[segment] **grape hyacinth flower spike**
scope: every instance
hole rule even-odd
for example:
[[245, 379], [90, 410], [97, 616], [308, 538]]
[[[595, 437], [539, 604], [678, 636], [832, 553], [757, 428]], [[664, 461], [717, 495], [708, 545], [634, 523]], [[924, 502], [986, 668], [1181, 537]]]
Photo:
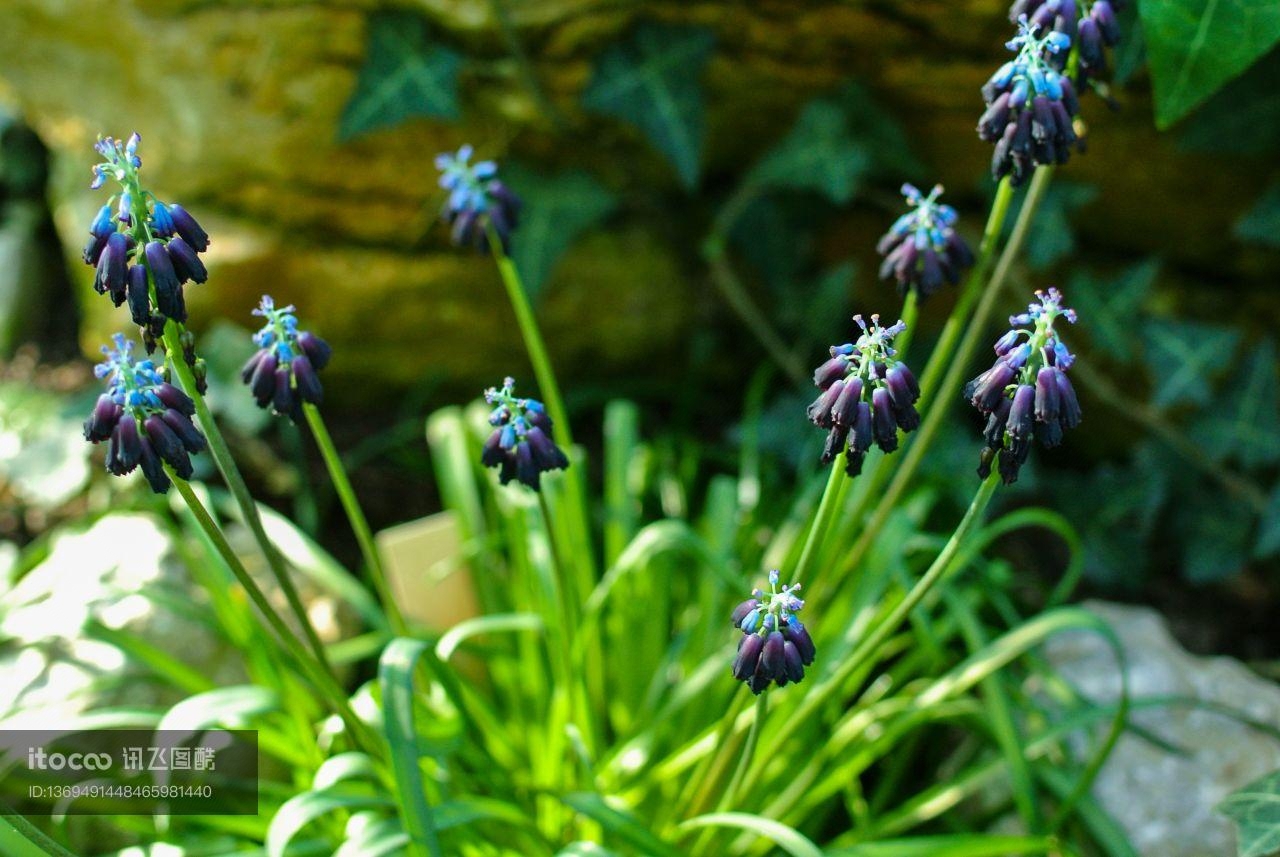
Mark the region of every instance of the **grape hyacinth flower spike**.
[[504, 252], [509, 251], [512, 233], [517, 226], [522, 203], [512, 191], [497, 178], [498, 164], [490, 160], [470, 164], [473, 147], [464, 144], [456, 153], [442, 153], [435, 158], [435, 165], [440, 171], [439, 186], [450, 192], [442, 210], [442, 218], [452, 226], [451, 241], [458, 246], [472, 246], [482, 253], [489, 250], [488, 227], [492, 228], [499, 238]]
[[241, 371], [242, 381], [249, 385], [259, 407], [270, 407], [275, 414], [289, 416], [295, 423], [301, 418], [303, 401], [319, 406], [323, 398], [323, 389], [317, 374], [327, 366], [331, 356], [331, 348], [325, 341], [307, 331], [300, 331], [293, 305], [277, 308], [271, 296], [263, 296], [259, 306], [252, 313], [265, 319], [265, 325], [252, 337], [259, 349], [246, 363]]
[[[1010, 8], [1009, 19], [1015, 24], [1025, 15], [1031, 25], [1053, 30], [1070, 38], [1079, 46], [1079, 60], [1075, 75], [1076, 87], [1082, 89], [1086, 85], [1097, 85], [1109, 74], [1105, 48], [1115, 47], [1119, 43], [1121, 34], [1117, 14], [1124, 9], [1124, 0], [1097, 0], [1081, 3], [1076, 0], [1015, 0]], [[1066, 68], [1066, 54], [1060, 53], [1053, 58], [1055, 66], [1060, 72]], [[1079, 14], [1083, 7], [1084, 15]]]
[[986, 445], [982, 451], [978, 473], [985, 480], [997, 455], [1000, 475], [1005, 484], [1013, 484], [1028, 457], [1033, 436], [1048, 449], [1061, 443], [1064, 431], [1079, 425], [1082, 410], [1067, 374], [1075, 359], [1058, 335], [1054, 325], [1060, 317], [1073, 324], [1077, 318], [1075, 311], [1064, 307], [1061, 293], [1055, 288], [1036, 292], [1037, 302], [1031, 303], [1026, 312], [1009, 318], [1012, 329], [995, 342], [996, 363], [965, 386], [965, 397], [988, 419], [984, 434]]
[[759, 695], [773, 682], [780, 687], [802, 681], [805, 668], [813, 663], [817, 651], [808, 632], [795, 615], [805, 604], [796, 594], [801, 588], [799, 583], [778, 588], [779, 572], [773, 569], [769, 574], [770, 592], [754, 589], [751, 598], [739, 604], [731, 615], [732, 624], [743, 633], [732, 668], [734, 678], [745, 682], [754, 694]]
[[807, 410], [810, 421], [829, 432], [821, 461], [828, 464], [843, 451], [846, 457], [845, 471], [852, 478], [860, 473], [865, 456], [873, 442], [887, 454], [898, 447], [897, 429], [911, 432], [920, 425], [920, 417], [914, 406], [921, 393], [914, 376], [905, 364], [894, 359], [896, 353], [891, 345], [892, 339], [907, 328], [902, 321], [888, 327], [880, 327], [878, 315], [872, 315], [869, 326], [860, 315], [853, 317], [863, 332], [856, 342], [830, 347], [831, 358], [815, 370], [814, 381], [822, 392]]
[[1019, 32], [1006, 46], [1017, 53], [1015, 58], [1004, 64], [981, 89], [987, 108], [977, 124], [980, 139], [995, 143], [992, 161], [992, 174], [998, 180], [1007, 175], [1014, 186], [1021, 184], [1037, 166], [1067, 163], [1071, 148], [1079, 142], [1072, 120], [1080, 108], [1072, 81], [1057, 69], [1058, 58], [1071, 46], [1071, 36], [1051, 29], [1042, 36], [1036, 35], [1042, 28], [1022, 15], [1019, 20]]
[[167, 382], [151, 359], [135, 361], [133, 353], [134, 344], [119, 333], [113, 337], [114, 348], [102, 347], [106, 360], [95, 368], [95, 375], [108, 381], [108, 391], [100, 396], [84, 427], [85, 438], [94, 444], [107, 441], [106, 468], [112, 475], [122, 476], [140, 467], [155, 493], [165, 493], [171, 483], [163, 465], [167, 463], [180, 478], [189, 480], [193, 471], [190, 455], [204, 450], [208, 444], [191, 419], [195, 412], [194, 402], [181, 390]]
[[136, 132], [126, 141], [100, 137], [94, 148], [104, 159], [92, 168], [95, 176], [91, 189], [100, 189], [109, 179], [119, 184], [120, 190], [100, 209], [90, 227], [90, 237], [82, 255], [85, 263], [96, 267], [95, 290], [109, 295], [117, 307], [128, 303], [132, 320], [145, 330], [144, 340], [150, 353], [168, 318], [182, 324], [188, 318], [183, 287], [186, 282], [204, 283], [208, 273], [199, 255], [209, 247], [209, 237], [196, 220], [179, 205], [168, 205], [142, 187], [139, 174], [143, 162], [138, 154], [140, 138]]
[[957, 284], [963, 271], [973, 265], [974, 257], [968, 245], [953, 227], [959, 217], [953, 207], [937, 202], [944, 188], [937, 184], [926, 198], [914, 185], [903, 184], [901, 191], [912, 209], [900, 217], [878, 243], [876, 251], [884, 257], [879, 273], [881, 279], [895, 278], [901, 294], [914, 289], [921, 301], [940, 289], [944, 283]]
[[563, 470], [569, 466], [569, 460], [563, 451], [554, 443], [552, 435], [552, 422], [541, 402], [528, 398], [519, 398], [514, 395], [515, 379], [506, 377], [501, 388], [490, 388], [485, 391], [485, 401], [495, 407], [488, 418], [493, 430], [483, 445], [481, 460], [485, 467], [498, 467], [500, 484], [506, 485], [514, 479], [535, 490], [540, 490], [541, 474], [549, 470]]

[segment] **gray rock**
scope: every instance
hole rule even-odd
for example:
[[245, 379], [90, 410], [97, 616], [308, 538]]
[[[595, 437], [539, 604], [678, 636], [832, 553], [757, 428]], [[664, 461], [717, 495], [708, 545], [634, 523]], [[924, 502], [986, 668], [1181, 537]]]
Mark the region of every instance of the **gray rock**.
[[[1229, 793], [1280, 767], [1280, 742], [1228, 715], [1192, 705], [1167, 705], [1133, 711], [1130, 722], [1185, 750], [1185, 755], [1174, 754], [1131, 732], [1124, 733], [1095, 783], [1093, 795], [1125, 830], [1139, 853], [1153, 857], [1229, 857], [1236, 853], [1234, 827], [1214, 809]], [[1110, 624], [1124, 644], [1132, 698], [1184, 697], [1236, 708], [1245, 718], [1269, 724], [1280, 724], [1280, 686], [1256, 675], [1232, 658], [1194, 656], [1181, 648], [1158, 613], [1152, 609], [1092, 601], [1084, 606]], [[1115, 701], [1119, 687], [1114, 657], [1106, 643], [1095, 634], [1071, 633], [1051, 640], [1045, 650], [1053, 665], [1086, 696], [1098, 702]]]

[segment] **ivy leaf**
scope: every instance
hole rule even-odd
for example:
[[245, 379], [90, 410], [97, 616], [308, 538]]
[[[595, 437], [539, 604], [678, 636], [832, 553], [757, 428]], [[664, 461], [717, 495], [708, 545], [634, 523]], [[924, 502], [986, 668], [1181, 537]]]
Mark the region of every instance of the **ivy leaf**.
[[1280, 184], [1273, 184], [1262, 196], [1250, 211], [1236, 223], [1233, 232], [1238, 239], [1248, 242], [1261, 244], [1274, 248], [1280, 248]]
[[1068, 297], [1083, 319], [1087, 319], [1086, 328], [1093, 341], [1120, 360], [1128, 363], [1134, 356], [1133, 321], [1149, 295], [1159, 269], [1159, 262], [1154, 259], [1149, 259], [1126, 269], [1114, 278], [1099, 278], [1080, 273], [1073, 276]]
[[734, 222], [730, 236], [736, 250], [766, 282], [774, 296], [784, 300], [796, 288], [804, 271], [806, 261], [811, 257], [814, 244], [811, 229], [812, 207], [796, 198], [778, 195], [754, 197]]
[[452, 119], [459, 116], [458, 74], [463, 60], [459, 54], [430, 40], [427, 22], [417, 15], [398, 11], [374, 12], [369, 19], [366, 61], [360, 72], [356, 87], [345, 108], [339, 124], [339, 139], [346, 140], [378, 128], [394, 126], [416, 116]]
[[836, 204], [845, 204], [851, 199], [872, 164], [871, 154], [862, 143], [852, 138], [844, 111], [834, 103], [821, 99], [808, 103], [787, 136], [758, 162], [746, 178], [746, 182], [760, 187], [811, 190], [824, 195]]
[[1262, 516], [1259, 528], [1259, 532], [1253, 554], [1255, 558], [1261, 559], [1272, 555], [1280, 551], [1280, 484], [1277, 484], [1271, 495], [1267, 508]]
[[642, 24], [625, 40], [609, 48], [601, 58], [583, 98], [583, 106], [637, 126], [672, 163], [686, 189], [693, 189], [697, 183], [705, 131], [705, 120], [701, 76], [714, 44], [713, 33], [703, 28]]
[[1269, 857], [1280, 850], [1280, 770], [1251, 783], [1240, 790], [1230, 795], [1218, 805], [1217, 809], [1235, 822], [1239, 830], [1238, 843], [1238, 857]]
[[1116, 84], [1123, 86], [1136, 74], [1146, 60], [1146, 42], [1136, 4], [1126, 4], [1123, 10], [1118, 13], [1119, 24], [1123, 37], [1113, 54], [1115, 67], [1113, 79]]
[[1221, 405], [1213, 408], [1203, 417], [1196, 433], [1202, 445], [1217, 458], [1235, 458], [1245, 469], [1273, 463], [1280, 457], [1280, 446], [1275, 442], [1280, 433], [1280, 380], [1277, 376], [1275, 343], [1268, 339], [1253, 350], [1240, 371], [1232, 376], [1230, 388]]
[[1242, 154], [1247, 155], [1268, 154], [1280, 147], [1280, 100], [1274, 96], [1280, 85], [1280, 50], [1274, 50], [1241, 76], [1218, 92], [1183, 125], [1179, 141], [1181, 148], [1224, 154]]
[[1153, 82], [1158, 127], [1167, 128], [1263, 56], [1280, 38], [1280, 5], [1273, 0], [1144, 0], [1139, 5]]
[[1215, 583], [1240, 572], [1248, 560], [1253, 517], [1251, 509], [1244, 503], [1222, 493], [1191, 490], [1180, 492], [1180, 501], [1175, 507], [1173, 524], [1180, 536], [1183, 548], [1183, 577], [1193, 584]]
[[513, 240], [512, 256], [531, 298], [535, 300], [551, 274], [556, 263], [580, 235], [599, 222], [615, 208], [618, 199], [589, 174], [575, 171], [555, 176], [541, 175], [514, 165], [509, 165], [503, 168], [504, 179], [526, 202], [522, 209], [520, 227]]
[[[1025, 258], [1028, 265], [1035, 270], [1046, 268], [1071, 254], [1076, 246], [1071, 219], [1075, 211], [1091, 203], [1097, 198], [1098, 190], [1095, 186], [1056, 181], [1046, 193], [1040, 207], [1034, 214], [1034, 223], [1026, 243]], [[1004, 231], [1006, 239], [1012, 231], [1025, 196], [1018, 200], [1006, 219]]]
[[1204, 405], [1210, 400], [1210, 383], [1219, 368], [1227, 362], [1235, 351], [1240, 335], [1231, 329], [1196, 323], [1153, 319], [1146, 326], [1146, 357], [1155, 381], [1155, 393], [1152, 404], [1159, 408], [1187, 402]]
[[818, 278], [804, 300], [788, 302], [793, 306], [803, 307], [803, 311], [795, 313], [798, 329], [812, 342], [817, 342], [824, 346], [833, 341], [842, 341], [848, 338], [847, 326], [849, 297], [855, 277], [856, 267], [852, 261], [845, 261], [823, 272]]
[[872, 98], [865, 88], [855, 81], [851, 81], [836, 94], [836, 101], [844, 111], [848, 125], [852, 128], [855, 138], [871, 152], [875, 169], [904, 177], [917, 176], [926, 169], [912, 152], [909, 138], [897, 118], [882, 107]]

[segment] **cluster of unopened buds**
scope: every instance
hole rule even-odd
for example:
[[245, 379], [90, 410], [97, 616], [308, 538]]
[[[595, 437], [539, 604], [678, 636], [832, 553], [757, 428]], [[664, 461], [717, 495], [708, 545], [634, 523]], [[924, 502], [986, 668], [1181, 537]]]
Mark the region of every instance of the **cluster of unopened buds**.
[[320, 404], [324, 396], [318, 373], [327, 366], [331, 356], [331, 348], [326, 342], [308, 331], [299, 331], [293, 305], [277, 309], [271, 296], [263, 296], [259, 306], [252, 313], [265, 319], [265, 324], [253, 337], [258, 349], [241, 370], [242, 381], [249, 385], [259, 407], [270, 407], [276, 414], [289, 416], [295, 423], [302, 416], [302, 403]]
[[739, 604], [732, 613], [731, 621], [742, 633], [732, 671], [735, 678], [745, 682], [754, 694], [761, 694], [771, 682], [781, 686], [800, 682], [804, 676], [804, 667], [812, 665], [817, 651], [807, 630], [795, 615], [805, 604], [797, 595], [801, 584], [794, 584], [778, 588], [779, 572], [773, 569], [769, 574], [770, 591], [754, 590], [751, 598]]
[[954, 228], [958, 215], [953, 207], [937, 202], [943, 191], [942, 185], [936, 185], [927, 197], [913, 185], [904, 183], [901, 190], [911, 209], [900, 217], [881, 238], [876, 251], [884, 257], [879, 272], [881, 279], [895, 278], [901, 294], [913, 289], [922, 300], [941, 288], [944, 282], [956, 285], [962, 273], [974, 263], [974, 257], [968, 245]]
[[493, 429], [483, 446], [481, 458], [483, 466], [499, 468], [499, 482], [505, 485], [514, 479], [535, 490], [540, 490], [541, 473], [551, 470], [561, 470], [569, 467], [569, 460], [552, 438], [552, 422], [543, 404], [535, 399], [516, 397], [514, 393], [515, 379], [506, 377], [501, 388], [489, 388], [485, 393], [485, 401], [494, 406], [488, 421]]
[[982, 452], [978, 474], [983, 479], [990, 475], [992, 462], [997, 456], [1000, 475], [1006, 485], [1016, 481], [1020, 469], [1028, 458], [1033, 438], [1038, 438], [1046, 448], [1058, 446], [1065, 430], [1076, 427], [1081, 419], [1081, 408], [1067, 373], [1075, 360], [1055, 330], [1055, 321], [1061, 317], [1074, 324], [1077, 318], [1074, 310], [1063, 307], [1061, 294], [1056, 288], [1036, 292], [1037, 301], [1030, 304], [1026, 312], [1010, 318], [1011, 329], [995, 343], [996, 361], [992, 367], [971, 381], [965, 388], [965, 396], [988, 419], [984, 434], [986, 445]]
[[1044, 29], [1022, 15], [1019, 19], [1019, 32], [1006, 46], [1017, 53], [1015, 58], [1004, 64], [981, 89], [987, 108], [978, 123], [978, 133], [982, 140], [995, 143], [992, 161], [992, 174], [997, 180], [1007, 175], [1014, 186], [1021, 184], [1037, 165], [1065, 164], [1078, 140], [1073, 121], [1079, 110], [1078, 98], [1070, 78], [1060, 71], [1061, 60], [1071, 43], [1071, 36], [1056, 30], [1048, 30], [1038, 35]]
[[920, 417], [914, 405], [921, 394], [915, 377], [904, 363], [894, 359], [896, 353], [891, 345], [892, 339], [907, 328], [901, 320], [887, 328], [879, 326], [879, 315], [872, 315], [869, 326], [860, 315], [853, 317], [863, 332], [856, 342], [830, 347], [831, 358], [815, 370], [814, 382], [822, 392], [807, 410], [810, 421], [829, 432], [822, 456], [823, 463], [829, 463], [843, 451], [846, 457], [846, 473], [851, 477], [859, 474], [865, 457], [873, 442], [886, 454], [898, 448], [897, 430], [913, 431], [920, 425]]
[[118, 333], [114, 338], [114, 348], [102, 348], [106, 360], [95, 368], [95, 374], [108, 382], [108, 391], [100, 396], [84, 427], [85, 438], [94, 443], [107, 441], [106, 468], [112, 475], [122, 476], [140, 467], [155, 493], [165, 493], [171, 482], [163, 466], [167, 463], [180, 478], [189, 479], [193, 472], [190, 455], [204, 450], [208, 443], [190, 419], [195, 413], [194, 401], [178, 388], [168, 383], [150, 359], [134, 360], [132, 343]]
[[209, 247], [209, 236], [181, 205], [167, 205], [141, 186], [138, 174], [142, 163], [138, 153], [140, 138], [135, 132], [126, 142], [104, 137], [94, 146], [104, 160], [94, 167], [93, 190], [102, 187], [109, 178], [120, 184], [121, 190], [100, 209], [90, 228], [90, 237], [83, 254], [85, 263], [96, 266], [95, 291], [109, 295], [116, 306], [128, 303], [133, 321], [144, 328], [149, 353], [168, 319], [183, 323], [187, 317], [183, 285], [187, 282], [204, 283], [208, 273], [199, 255]]
[[435, 164], [440, 173], [439, 186], [449, 192], [441, 215], [452, 227], [451, 237], [454, 245], [471, 246], [482, 252], [489, 250], [489, 229], [497, 235], [504, 251], [509, 250], [511, 236], [518, 223], [521, 201], [497, 176], [498, 167], [494, 161], [488, 160], [470, 164], [473, 148], [465, 144], [455, 153], [443, 153], [436, 157]]
[[[1104, 78], [1107, 74], [1106, 48], [1117, 46], [1122, 35], [1116, 13], [1123, 9], [1123, 0], [1094, 0], [1088, 3], [1084, 14], [1080, 16], [1080, 0], [1015, 0], [1010, 9], [1009, 20], [1016, 23], [1025, 15], [1031, 25], [1061, 33], [1077, 43], [1079, 52], [1079, 64], [1076, 76], [1077, 81], [1082, 84]], [[1059, 71], [1065, 68], [1065, 55], [1059, 55]]]

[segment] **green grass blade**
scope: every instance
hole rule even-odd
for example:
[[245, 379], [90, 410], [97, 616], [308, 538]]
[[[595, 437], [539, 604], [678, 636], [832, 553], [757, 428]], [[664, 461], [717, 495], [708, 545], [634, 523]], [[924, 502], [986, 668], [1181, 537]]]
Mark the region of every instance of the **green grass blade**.
[[1061, 847], [1059, 842], [1051, 837], [977, 834], [958, 834], [954, 835], [922, 837], [862, 844], [829, 851], [825, 857], [1011, 857], [1015, 855], [1045, 854]]
[[681, 823], [679, 829], [688, 829], [704, 827], [730, 827], [748, 831], [773, 842], [793, 857], [823, 857], [823, 852], [810, 840], [792, 828], [775, 820], [752, 814], [735, 812], [725, 812], [701, 815]]
[[75, 857], [75, 855], [57, 843], [21, 816], [0, 809], [0, 853], [8, 857]]
[[379, 661], [379, 682], [382, 695], [385, 736], [389, 745], [396, 785], [396, 797], [404, 824], [411, 840], [410, 854], [428, 853], [433, 857], [444, 857], [437, 836], [433, 809], [427, 798], [420, 760], [422, 755], [416, 733], [414, 711], [414, 670], [419, 658], [430, 649], [427, 641], [399, 638], [390, 643]]
[[617, 400], [606, 405], [604, 420], [604, 492], [605, 506], [604, 537], [606, 566], [612, 565], [632, 538], [638, 526], [640, 506], [633, 465], [639, 444], [639, 409], [633, 402]]
[[447, 662], [461, 645], [472, 637], [487, 633], [525, 631], [542, 631], [545, 625], [540, 615], [528, 613], [480, 616], [460, 622], [440, 637], [435, 649], [436, 656], [442, 662]]
[[645, 825], [630, 814], [609, 805], [602, 796], [596, 793], [578, 792], [560, 796], [560, 800], [576, 811], [598, 823], [606, 833], [635, 848], [648, 857], [686, 857], [683, 852], [659, 840]]
[[314, 820], [328, 816], [340, 810], [391, 807], [393, 803], [385, 797], [369, 794], [366, 790], [352, 791], [337, 788], [321, 791], [309, 791], [301, 793], [283, 804], [271, 821], [266, 841], [266, 851], [269, 857], [286, 857], [291, 841]]
[[213, 689], [217, 686], [207, 675], [183, 662], [168, 652], [160, 648], [140, 635], [107, 627], [91, 617], [84, 626], [84, 632], [91, 637], [114, 646], [119, 649], [128, 657], [147, 669], [159, 678], [188, 694], [199, 694]]

